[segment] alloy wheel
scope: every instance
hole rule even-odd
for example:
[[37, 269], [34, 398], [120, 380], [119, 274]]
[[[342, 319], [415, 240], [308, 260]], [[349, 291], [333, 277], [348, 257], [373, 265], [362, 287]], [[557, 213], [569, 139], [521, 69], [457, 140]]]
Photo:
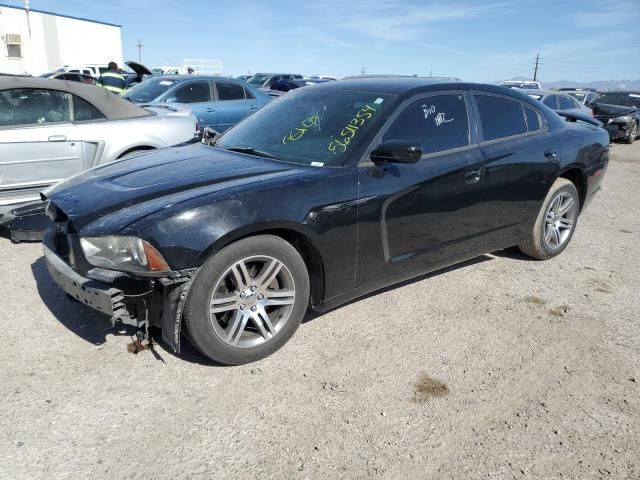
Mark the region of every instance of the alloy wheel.
[[265, 256], [252, 256], [236, 262], [216, 281], [210, 301], [210, 320], [216, 334], [226, 343], [235, 347], [245, 348], [258, 346], [270, 340], [282, 329], [289, 319], [295, 302], [295, 287], [293, 277], [286, 265], [273, 257]]
[[557, 249], [564, 245], [568, 240], [573, 229], [577, 214], [577, 206], [573, 196], [565, 192], [560, 192], [551, 202], [546, 213], [544, 231], [544, 240], [547, 247], [553, 250]]

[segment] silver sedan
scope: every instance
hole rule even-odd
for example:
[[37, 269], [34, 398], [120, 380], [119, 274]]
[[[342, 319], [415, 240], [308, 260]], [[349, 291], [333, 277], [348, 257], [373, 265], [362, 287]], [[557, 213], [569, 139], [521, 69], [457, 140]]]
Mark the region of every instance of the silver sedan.
[[541, 90], [517, 89], [523, 93], [539, 101], [555, 111], [561, 110], [560, 111], [580, 113], [589, 116], [593, 116], [592, 110], [578, 101], [573, 97], [561, 91], [551, 90]]
[[83, 170], [146, 150], [166, 147], [192, 140], [197, 129], [197, 122], [188, 106], [175, 104], [138, 106], [97, 86], [50, 79], [23, 77], [0, 77], [0, 208], [39, 199], [39, 191]]

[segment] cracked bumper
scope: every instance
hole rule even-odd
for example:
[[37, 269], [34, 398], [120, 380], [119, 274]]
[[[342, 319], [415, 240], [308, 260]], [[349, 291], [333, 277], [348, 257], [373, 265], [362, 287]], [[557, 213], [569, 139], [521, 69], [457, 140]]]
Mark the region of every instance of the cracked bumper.
[[90, 307], [115, 319], [124, 317], [129, 318], [129, 315], [123, 302], [124, 296], [122, 291], [109, 285], [83, 277], [76, 272], [59, 257], [47, 245], [43, 245], [44, 255], [48, 270], [52, 278], [67, 294]]

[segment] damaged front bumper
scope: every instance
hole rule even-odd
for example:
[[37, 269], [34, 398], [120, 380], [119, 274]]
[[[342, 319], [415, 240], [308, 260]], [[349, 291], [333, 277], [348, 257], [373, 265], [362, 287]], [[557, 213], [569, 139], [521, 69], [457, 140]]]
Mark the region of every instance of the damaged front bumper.
[[[83, 275], [77, 272], [68, 262], [73, 255], [60, 254], [56, 246], [55, 229], [48, 229], [43, 238], [44, 256], [48, 270], [55, 283], [71, 297], [93, 309], [110, 317], [114, 325], [118, 322], [135, 327], [148, 340], [149, 327], [158, 327], [162, 329], [162, 337], [167, 346], [176, 352], [180, 352], [180, 339], [183, 309], [194, 271], [172, 272], [165, 278], [142, 279], [132, 277], [125, 273], [97, 268], [93, 268]], [[69, 241], [69, 248], [72, 249], [75, 242]], [[82, 253], [73, 252], [76, 256]]]

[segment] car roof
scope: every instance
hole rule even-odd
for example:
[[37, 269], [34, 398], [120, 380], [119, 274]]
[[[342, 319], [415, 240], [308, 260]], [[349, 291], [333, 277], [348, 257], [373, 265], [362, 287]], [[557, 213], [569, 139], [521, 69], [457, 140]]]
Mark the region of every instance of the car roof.
[[62, 80], [34, 77], [0, 77], [0, 91], [12, 89], [24, 88], [29, 89], [45, 89], [61, 91], [73, 94], [83, 99], [98, 108], [105, 116], [109, 120], [116, 120], [140, 117], [150, 115], [148, 111], [119, 96], [112, 93], [100, 86]]
[[343, 79], [338, 81], [324, 82], [314, 85], [314, 88], [346, 89], [367, 91], [399, 95], [420, 90], [460, 90], [477, 88], [488, 89], [497, 93], [504, 93], [505, 88], [492, 85], [461, 82], [448, 79], [436, 79], [425, 77], [384, 76], [386, 77], [366, 77], [362, 78], [354, 77]]

